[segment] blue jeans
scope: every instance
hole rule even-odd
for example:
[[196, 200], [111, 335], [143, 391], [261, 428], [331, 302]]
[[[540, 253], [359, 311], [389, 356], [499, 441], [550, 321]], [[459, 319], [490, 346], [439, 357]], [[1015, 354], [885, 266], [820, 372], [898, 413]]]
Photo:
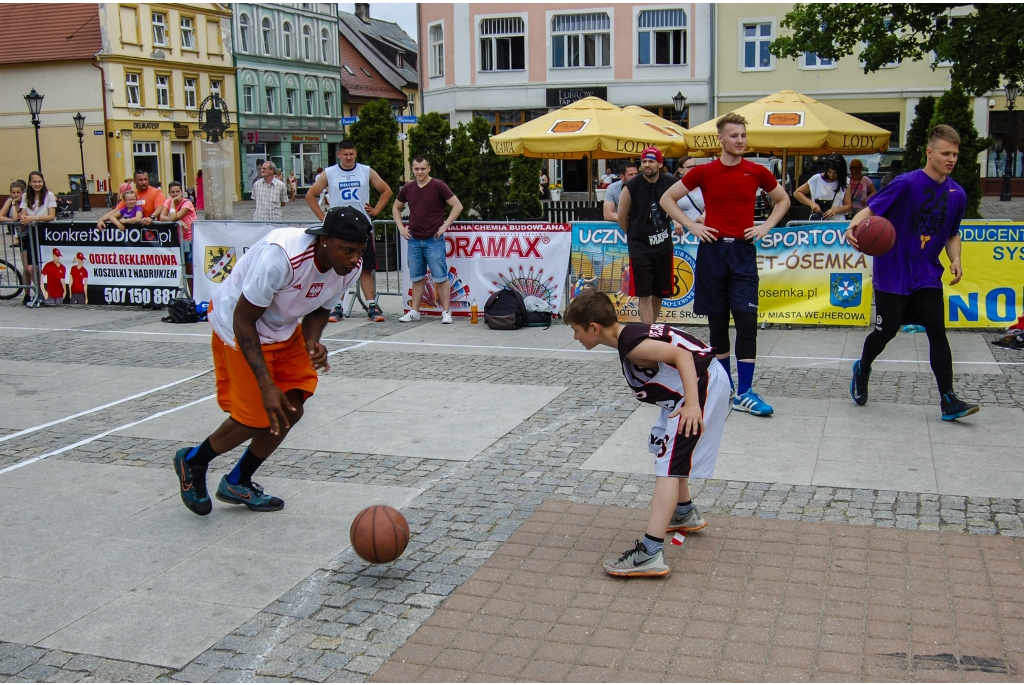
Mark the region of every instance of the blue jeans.
[[417, 282], [425, 279], [427, 267], [429, 267], [433, 282], [437, 283], [447, 281], [446, 245], [443, 235], [425, 239], [419, 239], [413, 238], [408, 241], [408, 247], [407, 251], [411, 282]]

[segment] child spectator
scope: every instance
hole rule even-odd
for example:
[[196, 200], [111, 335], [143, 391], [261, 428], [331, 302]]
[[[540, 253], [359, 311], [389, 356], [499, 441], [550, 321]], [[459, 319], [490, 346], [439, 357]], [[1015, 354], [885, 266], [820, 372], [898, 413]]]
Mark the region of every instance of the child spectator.
[[105, 222], [109, 221], [115, 224], [116, 227], [123, 230], [126, 224], [137, 224], [141, 223], [144, 216], [143, 207], [137, 203], [137, 197], [134, 190], [128, 190], [122, 195], [123, 208], [115, 208], [100, 218], [96, 225], [100, 228], [104, 228]]

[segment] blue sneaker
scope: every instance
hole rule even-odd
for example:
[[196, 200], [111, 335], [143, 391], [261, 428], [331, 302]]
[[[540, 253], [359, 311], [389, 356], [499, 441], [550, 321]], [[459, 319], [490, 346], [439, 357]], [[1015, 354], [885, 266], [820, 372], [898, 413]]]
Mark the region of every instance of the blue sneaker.
[[216, 492], [217, 499], [229, 504], [243, 504], [249, 509], [255, 511], [277, 511], [282, 509], [284, 505], [283, 500], [265, 494], [261, 486], [254, 482], [247, 486], [241, 483], [232, 485], [226, 479], [223, 475]]
[[866, 404], [868, 400], [868, 387], [870, 372], [864, 373], [861, 371], [862, 367], [860, 359], [854, 363], [852, 370], [853, 374], [850, 385], [850, 394], [855, 403], [862, 406]]
[[747, 412], [756, 416], [769, 416], [773, 414], [773, 408], [763, 400], [763, 398], [751, 389], [746, 392], [733, 398], [732, 406], [733, 410]]
[[212, 510], [212, 503], [208, 494], [206, 483], [206, 471], [194, 469], [187, 464], [186, 457], [192, 448], [182, 448], [177, 451], [173, 460], [174, 469], [179, 481], [180, 496], [185, 506], [194, 513], [201, 516], [207, 516]]
[[969, 404], [958, 398], [954, 392], [950, 392], [942, 395], [941, 400], [942, 421], [952, 421], [977, 413], [980, 409], [977, 405]]

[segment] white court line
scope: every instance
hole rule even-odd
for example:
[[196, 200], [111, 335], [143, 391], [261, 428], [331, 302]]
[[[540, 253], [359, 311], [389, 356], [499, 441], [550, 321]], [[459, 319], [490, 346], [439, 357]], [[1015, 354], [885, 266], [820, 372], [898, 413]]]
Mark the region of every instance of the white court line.
[[[485, 349], [554, 352], [586, 353], [591, 354], [617, 354], [616, 350], [595, 350], [556, 348], [541, 348], [506, 346], [438, 343], [380, 340], [369, 340], [367, 344], [383, 344], [417, 346], [460, 348]], [[322, 338], [321, 341], [342, 342], [358, 342], [357, 340], [351, 339]]]
[[74, 332], [104, 334], [122, 334], [139, 335], [162, 336], [195, 337], [204, 337], [209, 338], [211, 334], [160, 332], [113, 330], [72, 328], [19, 327], [13, 326], [0, 326], [0, 330], [19, 330], [36, 331], [59, 332]]
[[[46, 458], [58, 455], [112, 434], [178, 411], [206, 401], [216, 397], [215, 393], [173, 408], [161, 411], [139, 420], [134, 421], [100, 433], [72, 444], [9, 466], [0, 470], [0, 475], [31, 464]], [[361, 347], [368, 342], [364, 342], [351, 347], [333, 351], [329, 355]]]

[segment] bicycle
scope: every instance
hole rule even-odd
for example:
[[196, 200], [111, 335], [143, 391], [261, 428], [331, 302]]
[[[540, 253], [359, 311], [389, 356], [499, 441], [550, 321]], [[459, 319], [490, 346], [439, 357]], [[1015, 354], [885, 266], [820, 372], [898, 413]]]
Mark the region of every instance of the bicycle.
[[12, 263], [6, 260], [0, 259], [0, 300], [10, 300], [20, 295], [25, 288], [24, 277], [20, 270]]

